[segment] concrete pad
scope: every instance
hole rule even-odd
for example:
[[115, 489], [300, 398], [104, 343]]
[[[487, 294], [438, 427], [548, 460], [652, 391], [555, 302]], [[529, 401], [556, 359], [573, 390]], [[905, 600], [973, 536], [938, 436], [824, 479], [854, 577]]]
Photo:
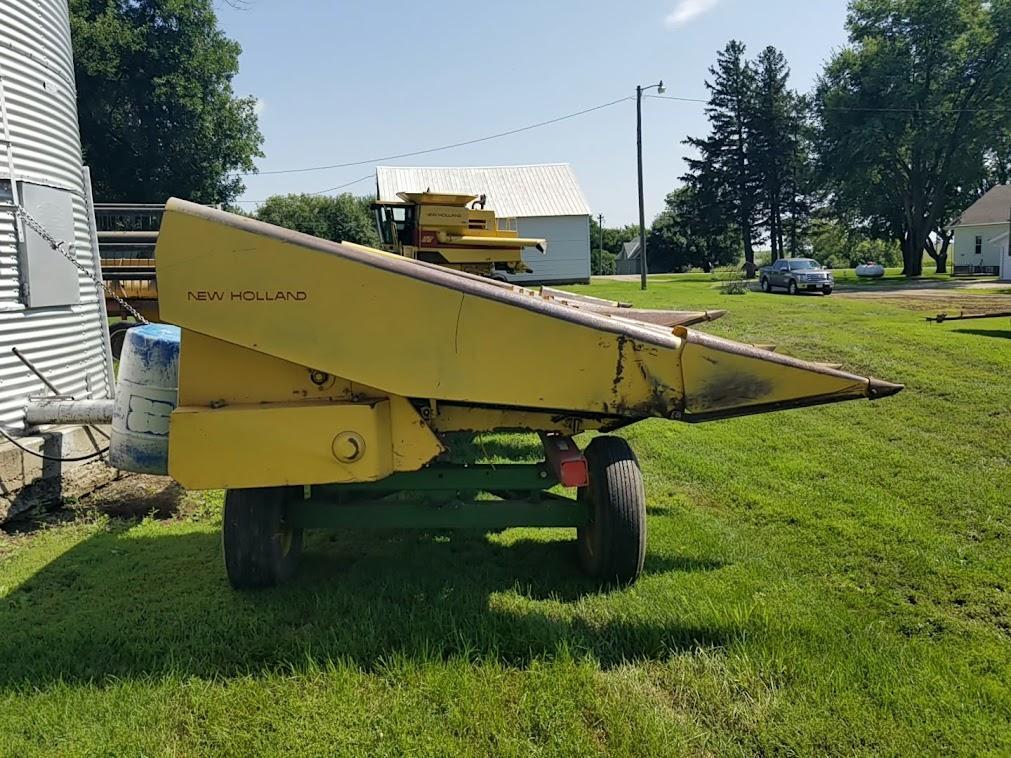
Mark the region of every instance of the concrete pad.
[[[35, 509], [54, 507], [69, 499], [78, 498], [120, 477], [121, 473], [107, 465], [104, 457], [78, 462], [68, 462], [44, 460], [23, 451], [11, 443], [4, 440], [0, 447], [0, 523]], [[53, 457], [75, 457], [85, 455], [108, 446], [109, 427], [54, 426], [41, 429], [38, 433], [18, 438], [18, 443], [31, 451]]]

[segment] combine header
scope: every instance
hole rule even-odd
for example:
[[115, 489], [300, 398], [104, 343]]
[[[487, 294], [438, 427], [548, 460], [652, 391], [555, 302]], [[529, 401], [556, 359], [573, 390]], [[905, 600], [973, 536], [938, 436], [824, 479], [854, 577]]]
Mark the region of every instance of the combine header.
[[[325, 241], [180, 200], [169, 201], [156, 250], [161, 316], [181, 328], [177, 407], [147, 398], [140, 378], [118, 394], [115, 428], [157, 428], [156, 415], [170, 412], [167, 471], [188, 489], [227, 489], [223, 529], [226, 570], [235, 588], [272, 585], [292, 573], [305, 529], [317, 527], [503, 527], [524, 525], [576, 527], [581, 565], [601, 582], [627, 584], [639, 577], [645, 553], [646, 508], [643, 482], [636, 457], [622, 437], [598, 435], [581, 452], [572, 436], [584, 431], [611, 431], [650, 417], [695, 422], [894, 394], [902, 387], [694, 331], [684, 324], [709, 320], [720, 313], [639, 310], [558, 292], [527, 290], [384, 252]], [[537, 432], [545, 453], [540, 464], [461, 465], [445, 462], [451, 439], [495, 430]], [[154, 352], [127, 341], [125, 367], [152, 365]], [[575, 490], [575, 498], [554, 492], [555, 487]], [[416, 494], [387, 499], [394, 492]]]

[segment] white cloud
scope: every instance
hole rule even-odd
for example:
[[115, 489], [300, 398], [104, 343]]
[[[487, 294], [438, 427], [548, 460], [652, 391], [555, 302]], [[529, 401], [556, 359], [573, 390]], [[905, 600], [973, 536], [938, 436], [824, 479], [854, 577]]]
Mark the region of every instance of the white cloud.
[[260, 116], [266, 109], [266, 104], [263, 99], [257, 98], [253, 106], [253, 111], [255, 115]]
[[720, 0], [679, 0], [678, 4], [671, 13], [666, 16], [664, 22], [667, 27], [673, 29], [684, 25], [711, 10], [718, 4]]

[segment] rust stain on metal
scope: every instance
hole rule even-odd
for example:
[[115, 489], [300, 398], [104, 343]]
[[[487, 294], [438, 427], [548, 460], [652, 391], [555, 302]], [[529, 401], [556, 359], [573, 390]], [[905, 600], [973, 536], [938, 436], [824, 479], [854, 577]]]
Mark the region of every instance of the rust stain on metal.
[[619, 397], [619, 387], [622, 381], [624, 372], [624, 347], [629, 338], [624, 335], [618, 335], [617, 340], [617, 360], [615, 372], [612, 384], [612, 393], [615, 397]]
[[719, 375], [709, 380], [693, 398], [695, 404], [700, 410], [728, 405], [740, 405], [744, 401], [756, 401], [769, 395], [773, 388], [772, 383], [766, 379], [744, 373], [737, 372]]

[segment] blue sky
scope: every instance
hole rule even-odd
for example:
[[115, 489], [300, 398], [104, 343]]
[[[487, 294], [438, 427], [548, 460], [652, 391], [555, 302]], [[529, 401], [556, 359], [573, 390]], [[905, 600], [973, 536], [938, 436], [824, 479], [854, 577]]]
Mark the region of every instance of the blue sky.
[[[717, 52], [731, 37], [744, 41], [751, 56], [770, 43], [782, 49], [790, 62], [795, 88], [808, 90], [832, 50], [844, 44], [845, 0], [582, 0], [487, 2], [452, 0], [426, 3], [401, 1], [252, 0], [247, 11], [219, 3], [220, 22], [226, 33], [242, 44], [241, 70], [234, 83], [237, 93], [260, 99], [260, 124], [265, 140], [261, 171], [360, 161], [468, 140], [568, 114], [633, 94], [636, 84], [651, 84], [662, 78], [671, 96], [705, 97], [705, 75]], [[496, 165], [571, 162], [594, 212], [604, 213], [606, 225], [633, 223], [637, 220], [634, 99], [559, 123], [474, 145], [386, 163], [394, 165]], [[645, 191], [647, 224], [662, 207], [664, 197], [683, 172], [684, 138], [707, 131], [701, 104], [647, 99], [644, 103]], [[374, 166], [366, 165], [321, 171], [248, 177], [244, 201], [279, 193], [323, 190], [370, 174]], [[360, 194], [372, 193], [375, 182], [367, 180], [346, 188]]]

